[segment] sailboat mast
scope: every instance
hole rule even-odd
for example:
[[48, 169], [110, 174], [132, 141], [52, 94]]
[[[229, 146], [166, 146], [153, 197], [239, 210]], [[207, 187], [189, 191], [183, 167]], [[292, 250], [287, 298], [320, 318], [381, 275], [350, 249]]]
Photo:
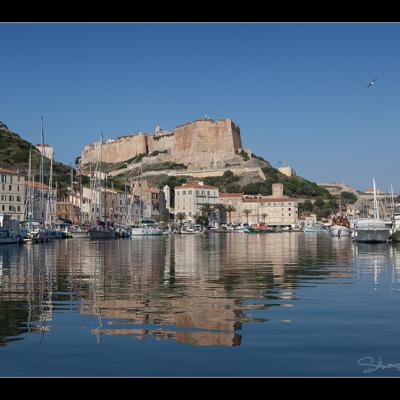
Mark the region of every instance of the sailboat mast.
[[74, 195], [73, 180], [73, 172], [72, 165], [70, 162], [70, 180], [71, 194], [71, 198], [70, 215], [70, 219], [72, 223], [73, 213], [73, 199]]
[[[27, 197], [25, 202], [26, 208], [24, 213], [24, 215], [26, 211], [26, 220], [28, 220], [32, 217], [30, 216], [31, 204], [31, 187], [29, 184], [27, 187]], [[32, 146], [30, 149], [29, 158], [28, 177], [28, 182], [32, 181], [31, 180], [31, 162], [32, 150]]]
[[43, 157], [44, 149], [44, 135], [43, 120], [43, 116], [41, 116], [41, 154], [40, 175], [40, 185], [41, 183], [40, 192], [40, 211], [41, 219], [43, 219], [44, 215], [44, 193], [43, 189], [44, 181], [44, 155]]
[[52, 184], [53, 164], [53, 157], [52, 155], [50, 166], [50, 176], [49, 180], [48, 197], [48, 204], [46, 212], [46, 223], [49, 216], [48, 214], [50, 214], [50, 225], [52, 225], [52, 201], [53, 201], [51, 193], [52, 189]]
[[82, 163], [80, 159], [80, 161], [80, 196], [80, 210], [79, 219], [79, 223], [82, 224], [82, 213], [83, 195], [82, 178], [82, 171], [83, 173], [82, 167]]
[[141, 160], [140, 175], [140, 216], [139, 225], [141, 225], [143, 217], [143, 180], [142, 176], [143, 168], [143, 160]]
[[[103, 132], [101, 132], [101, 136], [100, 151], [100, 182], [101, 184], [102, 176], [102, 155], [103, 137]], [[101, 220], [101, 216], [103, 207], [101, 199], [101, 192], [100, 195], [100, 218]], [[106, 195], [105, 182], [104, 184], [104, 201]], [[105, 203], [104, 205], [104, 219], [105, 217]]]
[[373, 182], [374, 200], [374, 217], [375, 219], [379, 219], [379, 210], [377, 198], [376, 186], [374, 178], [373, 177]]

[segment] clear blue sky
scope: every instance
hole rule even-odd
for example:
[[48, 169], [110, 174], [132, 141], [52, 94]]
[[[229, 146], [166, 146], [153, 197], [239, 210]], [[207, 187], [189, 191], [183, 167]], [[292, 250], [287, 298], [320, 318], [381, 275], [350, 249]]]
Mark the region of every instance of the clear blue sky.
[[[84, 144], [98, 140], [101, 130], [106, 138], [142, 131], [152, 132], [158, 124], [164, 129], [174, 129], [176, 125], [207, 115], [212, 118], [231, 118], [240, 126], [245, 147], [266, 158], [274, 165], [286, 158], [300, 175], [317, 182], [344, 180], [358, 189], [371, 187], [373, 175], [379, 187], [386, 190], [392, 182], [396, 191], [400, 191], [399, 157], [400, 141], [400, 24], [224, 24], [0, 24], [0, 119], [30, 142], [40, 142], [40, 115], [45, 119], [45, 141], [55, 145], [56, 160], [68, 163], [75, 160]], [[368, 80], [378, 77], [375, 87], [367, 89]]]

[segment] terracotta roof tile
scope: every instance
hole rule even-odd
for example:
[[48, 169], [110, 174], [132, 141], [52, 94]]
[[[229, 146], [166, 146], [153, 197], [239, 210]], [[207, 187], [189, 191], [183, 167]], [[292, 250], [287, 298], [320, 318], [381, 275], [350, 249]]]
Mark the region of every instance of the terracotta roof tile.
[[216, 187], [203, 184], [204, 185], [202, 185], [196, 182], [190, 182], [192, 183], [187, 183], [180, 186], [175, 187], [175, 189], [213, 189], [219, 189]]

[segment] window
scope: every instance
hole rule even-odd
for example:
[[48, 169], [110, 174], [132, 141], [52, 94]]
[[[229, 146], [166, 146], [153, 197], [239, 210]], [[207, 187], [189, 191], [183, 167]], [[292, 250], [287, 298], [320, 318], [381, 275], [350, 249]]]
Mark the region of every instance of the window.
[[9, 185], [9, 191], [12, 191], [12, 185]]
[[21, 211], [21, 207], [19, 206], [17, 206], [17, 211], [20, 212]]
[[10, 195], [9, 198], [10, 203], [12, 201], [14, 201], [14, 196]]
[[2, 205], [2, 211], [5, 211], [5, 205]]
[[183, 191], [183, 195], [186, 195], [186, 191]]
[[11, 174], [10, 176], [10, 183], [12, 183], [12, 182], [13, 178], [12, 180], [13, 176]]
[[2, 190], [5, 191], [5, 185], [3, 183], [2, 188]]
[[20, 176], [18, 176], [17, 179], [18, 182], [20, 182]]
[[17, 203], [18, 202], [20, 202], [21, 201], [21, 197], [20, 196], [16, 196]]
[[192, 195], [192, 191], [190, 191], [192, 190], [188, 191], [188, 195]]
[[291, 211], [291, 208], [289, 206], [288, 211]]

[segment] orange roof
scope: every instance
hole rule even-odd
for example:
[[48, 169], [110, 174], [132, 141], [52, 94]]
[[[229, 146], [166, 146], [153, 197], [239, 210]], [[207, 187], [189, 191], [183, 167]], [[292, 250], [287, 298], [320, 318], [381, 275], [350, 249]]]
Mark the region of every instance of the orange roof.
[[218, 189], [217, 187], [206, 185], [202, 185], [197, 182], [189, 182], [191, 183], [187, 183], [180, 186], [175, 187], [175, 189], [198, 189], [196, 188], [203, 189]]
[[227, 198], [242, 197], [243, 195], [243, 193], [224, 193], [220, 192], [219, 195], [219, 197], [223, 198]]
[[243, 201], [244, 202], [250, 203], [255, 202], [263, 202], [261, 203], [268, 202], [292, 202], [296, 201], [296, 199], [287, 197], [285, 198], [279, 198], [265, 197], [263, 198], [244, 198]]
[[154, 193], [158, 193], [156, 194], [160, 193], [160, 190], [155, 189], [151, 188], [147, 188], [149, 189], [145, 189], [144, 191]]
[[17, 170], [14, 170], [3, 168], [0, 167], [0, 173], [14, 174], [17, 175], [23, 175], [23, 173], [21, 173]]
[[41, 184], [40, 182], [25, 181], [25, 184], [31, 187], [33, 187], [39, 189], [48, 189], [49, 187], [49, 186], [45, 184]]

